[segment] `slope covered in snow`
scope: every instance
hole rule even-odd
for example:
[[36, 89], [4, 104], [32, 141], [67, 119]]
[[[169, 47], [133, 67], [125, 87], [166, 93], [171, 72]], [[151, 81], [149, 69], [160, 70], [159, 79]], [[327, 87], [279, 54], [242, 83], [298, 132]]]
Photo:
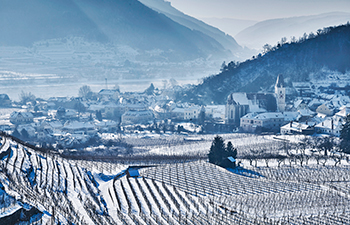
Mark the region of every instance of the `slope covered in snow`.
[[[207, 199], [200, 196], [191, 195], [175, 186], [151, 179], [146, 176], [133, 178], [126, 176], [126, 169], [119, 165], [94, 162], [74, 161], [61, 158], [48, 152], [41, 152], [23, 145], [9, 137], [2, 137], [2, 143], [0, 151], [1, 167], [0, 176], [1, 190], [0, 197], [5, 200], [1, 202], [3, 206], [3, 211], [0, 215], [0, 221], [7, 216], [15, 217], [16, 211], [23, 208], [32, 208], [36, 209], [35, 213], [28, 219], [27, 224], [45, 224], [49, 223], [60, 224], [182, 224], [192, 221], [193, 224], [210, 224], [214, 220], [218, 220], [219, 216]], [[209, 212], [216, 216], [210, 216]]]
[[[121, 164], [93, 161], [63, 159], [58, 155], [29, 147], [25, 144], [8, 136], [2, 136], [0, 150], [0, 223], [7, 219], [16, 219], [18, 212], [21, 212], [23, 221], [16, 224], [155, 224], [255, 224], [276, 223], [311, 224], [315, 221], [326, 224], [350, 223], [348, 207], [350, 203], [348, 182], [349, 178], [349, 167], [343, 159], [339, 166], [325, 166], [312, 163], [303, 166], [282, 164], [277, 167], [270, 160], [270, 167], [264, 167], [262, 160], [258, 162], [259, 166], [247, 166], [228, 170], [203, 161], [162, 163], [158, 165], [146, 166], [130, 166]], [[140, 176], [132, 177], [126, 175], [132, 171], [140, 171]]]

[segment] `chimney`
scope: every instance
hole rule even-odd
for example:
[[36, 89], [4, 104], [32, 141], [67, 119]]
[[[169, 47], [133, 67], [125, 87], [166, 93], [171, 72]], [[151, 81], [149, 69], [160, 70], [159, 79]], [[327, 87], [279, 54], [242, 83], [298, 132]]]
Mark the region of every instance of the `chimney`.
[[290, 121], [290, 127], [292, 127], [293, 121]]
[[331, 123], [331, 129], [334, 130], [334, 122], [332, 118]]

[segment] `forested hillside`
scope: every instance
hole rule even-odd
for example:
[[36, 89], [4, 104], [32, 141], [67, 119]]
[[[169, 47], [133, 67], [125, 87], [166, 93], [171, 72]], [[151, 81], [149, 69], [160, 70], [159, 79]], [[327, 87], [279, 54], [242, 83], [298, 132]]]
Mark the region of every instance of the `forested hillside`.
[[223, 65], [220, 74], [211, 76], [204, 79], [202, 83], [198, 85], [179, 93], [179, 99], [197, 103], [224, 103], [228, 94], [232, 92], [244, 91], [246, 92], [271, 91], [278, 75], [282, 73], [288, 86], [294, 81], [306, 81], [310, 79], [310, 74], [313, 77], [322, 78], [324, 69], [345, 73], [350, 67], [350, 23], [336, 27], [331, 27], [318, 30], [317, 34], [311, 34], [302, 37], [289, 43], [280, 42], [277, 46], [265, 46], [264, 52], [242, 63], [232, 62], [227, 65]]

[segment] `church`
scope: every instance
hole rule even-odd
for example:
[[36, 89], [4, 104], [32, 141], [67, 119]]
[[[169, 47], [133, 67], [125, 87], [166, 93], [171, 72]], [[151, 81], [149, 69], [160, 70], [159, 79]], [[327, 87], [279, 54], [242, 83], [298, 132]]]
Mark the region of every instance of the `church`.
[[240, 124], [240, 118], [249, 113], [253, 113], [276, 112], [276, 111], [281, 112], [285, 111], [286, 88], [284, 82], [283, 77], [280, 73], [277, 78], [275, 86], [275, 93], [248, 93], [240, 92], [232, 93], [228, 96], [227, 101], [225, 108], [225, 123], [233, 125], [239, 128]]

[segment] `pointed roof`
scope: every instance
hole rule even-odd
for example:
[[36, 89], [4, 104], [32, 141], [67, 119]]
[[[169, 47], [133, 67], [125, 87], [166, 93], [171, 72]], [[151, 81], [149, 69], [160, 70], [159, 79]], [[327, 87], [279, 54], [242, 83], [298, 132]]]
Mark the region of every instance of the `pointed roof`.
[[285, 87], [283, 76], [282, 74], [279, 74], [277, 78], [276, 85], [274, 86], [281, 88]]
[[227, 104], [232, 105], [236, 105], [238, 104], [234, 101], [233, 96], [233, 94], [231, 94], [228, 96], [227, 103]]

